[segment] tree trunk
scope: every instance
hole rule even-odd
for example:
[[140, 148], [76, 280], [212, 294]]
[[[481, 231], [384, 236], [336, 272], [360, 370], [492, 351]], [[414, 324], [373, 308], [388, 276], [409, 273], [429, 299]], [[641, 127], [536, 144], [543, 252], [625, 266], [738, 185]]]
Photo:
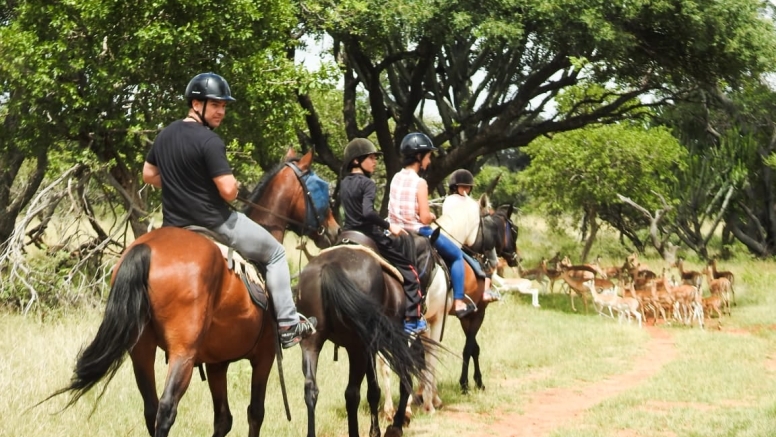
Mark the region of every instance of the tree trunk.
[[588, 256], [591, 250], [596, 238], [599, 227], [597, 218], [597, 214], [595, 210], [591, 208], [586, 211], [585, 216], [585, 220], [589, 225], [589, 231], [583, 250], [581, 257], [582, 263], [587, 262]]
[[[0, 247], [2, 247], [11, 235], [14, 229], [18, 215], [27, 205], [36, 193], [44, 178], [48, 165], [47, 148], [41, 148], [35, 157], [36, 161], [36, 166], [32, 173], [19, 175], [19, 170], [26, 158], [24, 152], [12, 146], [7, 153], [0, 155], [0, 212]], [[12, 188], [16, 179], [21, 176], [28, 182], [20, 187], [20, 191], [14, 195]]]

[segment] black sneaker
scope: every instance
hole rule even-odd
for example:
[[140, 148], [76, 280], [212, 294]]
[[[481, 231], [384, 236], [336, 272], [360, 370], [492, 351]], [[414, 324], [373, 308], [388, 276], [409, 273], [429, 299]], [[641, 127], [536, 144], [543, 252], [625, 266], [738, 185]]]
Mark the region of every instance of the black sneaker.
[[281, 328], [279, 334], [280, 336], [281, 346], [285, 349], [292, 347], [298, 343], [303, 339], [315, 333], [316, 329], [317, 321], [315, 317], [306, 318], [300, 314], [300, 321], [298, 324], [285, 328]]

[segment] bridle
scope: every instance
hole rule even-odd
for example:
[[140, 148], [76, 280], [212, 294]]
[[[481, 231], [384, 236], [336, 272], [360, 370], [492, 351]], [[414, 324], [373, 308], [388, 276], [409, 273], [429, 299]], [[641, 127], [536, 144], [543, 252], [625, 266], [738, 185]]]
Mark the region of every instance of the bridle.
[[[284, 164], [291, 168], [302, 188], [305, 198], [305, 208], [306, 214], [304, 223], [299, 221], [278, 213], [241, 197], [236, 198], [252, 208], [261, 210], [286, 221], [289, 228], [298, 235], [303, 236], [315, 231], [319, 237], [325, 233], [325, 228], [322, 217], [330, 210], [328, 183], [319, 177], [310, 169], [303, 171], [297, 166], [295, 162], [291, 161]], [[314, 200], [314, 196], [320, 196], [319, 191], [325, 191], [326, 201], [317, 206]]]
[[[487, 212], [480, 215], [480, 223], [475, 243], [468, 249], [476, 255], [483, 254], [490, 249], [498, 246], [498, 242], [494, 239], [501, 237], [501, 250], [497, 255], [504, 258], [510, 266], [517, 262], [517, 251], [510, 248], [516, 246], [517, 236], [517, 228], [510, 218], [497, 212], [492, 214]], [[499, 237], [494, 237], [484, 231], [486, 219], [497, 222], [492, 216], [498, 216], [504, 220], [503, 227], [503, 233], [499, 231]]]

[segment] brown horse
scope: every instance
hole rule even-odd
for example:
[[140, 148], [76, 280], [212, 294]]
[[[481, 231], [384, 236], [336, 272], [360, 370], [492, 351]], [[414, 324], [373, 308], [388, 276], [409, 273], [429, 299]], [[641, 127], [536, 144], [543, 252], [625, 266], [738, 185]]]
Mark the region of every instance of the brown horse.
[[[308, 437], [315, 437], [315, 411], [318, 395], [318, 386], [316, 376], [320, 351], [327, 340], [346, 349], [349, 362], [349, 376], [345, 396], [348, 421], [348, 436], [358, 437], [358, 410], [362, 381], [367, 378], [367, 397], [370, 415], [370, 436], [379, 436], [378, 409], [380, 390], [376, 377], [375, 356], [379, 352], [401, 379], [399, 407], [406, 406], [410, 391], [413, 377], [422, 377], [425, 368], [423, 343], [435, 344], [422, 337], [414, 340], [402, 330], [406, 299], [401, 282], [392, 274], [385, 271], [378, 260], [359, 246], [340, 246], [325, 250], [312, 259], [300, 274], [298, 309], [307, 315], [316, 317], [318, 321], [317, 332], [302, 341], [303, 359], [302, 367], [305, 377], [305, 401], [308, 412]], [[386, 437], [401, 436], [405, 415], [397, 413], [385, 433]]]
[[[108, 382], [114, 377], [128, 350], [133, 366], [136, 382], [143, 399], [146, 427], [151, 436], [166, 437], [176, 418], [178, 404], [189, 385], [194, 367], [204, 363], [214, 405], [214, 436], [221, 437], [230, 431], [232, 423], [227, 397], [227, 370], [230, 363], [242, 359], [250, 360], [253, 370], [251, 381], [251, 400], [248, 408], [249, 436], [258, 437], [264, 418], [264, 406], [267, 382], [276, 352], [277, 333], [273, 312], [263, 310], [252, 302], [240, 277], [230, 270], [217, 246], [208, 238], [182, 228], [164, 227], [143, 235], [129, 246], [114, 269], [111, 288], [102, 322], [94, 339], [79, 355], [70, 385], [51, 396], [72, 391], [69, 407], [107, 375]], [[319, 247], [329, 246], [340, 230], [328, 208], [328, 187], [318, 182], [315, 189], [326, 193], [312, 192], [310, 179], [321, 182], [311, 171], [312, 153], [308, 153], [297, 162], [290, 161], [267, 174], [252, 195], [246, 214], [269, 229], [280, 242], [287, 224], [295, 225], [313, 238]], [[157, 346], [165, 351], [169, 365], [161, 400], [157, 395], [154, 368]], [[308, 214], [309, 208], [317, 206], [317, 213]], [[324, 199], [325, 206], [311, 198]]]

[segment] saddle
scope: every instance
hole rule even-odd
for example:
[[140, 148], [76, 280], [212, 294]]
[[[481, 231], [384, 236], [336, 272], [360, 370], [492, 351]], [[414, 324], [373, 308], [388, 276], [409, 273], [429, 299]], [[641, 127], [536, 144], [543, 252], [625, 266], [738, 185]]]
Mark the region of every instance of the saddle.
[[372, 257], [379, 262], [384, 271], [387, 271], [401, 282], [404, 280], [400, 272], [392, 265], [385, 260], [379, 253], [377, 246], [371, 238], [361, 232], [353, 230], [346, 230], [340, 233], [333, 247], [322, 249], [321, 253], [344, 247], [348, 247], [352, 249], [361, 250], [367, 255]]
[[257, 266], [242, 256], [233, 248], [229, 246], [223, 241], [219, 235], [206, 228], [192, 225], [185, 228], [199, 234], [213, 241], [221, 251], [222, 255], [227, 263], [228, 268], [236, 273], [241, 279], [247, 290], [252, 301], [263, 310], [266, 310], [268, 306], [268, 293], [263, 273]]

